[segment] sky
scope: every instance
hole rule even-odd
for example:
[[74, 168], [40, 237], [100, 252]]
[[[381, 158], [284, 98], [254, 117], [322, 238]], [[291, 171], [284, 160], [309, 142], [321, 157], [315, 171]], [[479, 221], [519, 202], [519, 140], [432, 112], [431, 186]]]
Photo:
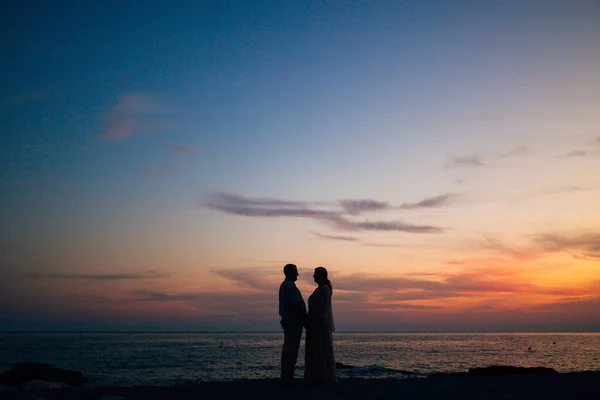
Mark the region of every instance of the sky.
[[338, 331], [600, 331], [600, 2], [588, 0], [476, 1], [172, 1], [40, 2], [3, 5], [0, 118], [0, 330], [229, 330], [278, 331], [277, 295], [284, 264], [295, 263], [300, 271], [298, 285], [306, 301], [316, 286], [311, 277], [315, 266], [327, 267], [333, 286], [333, 311]]

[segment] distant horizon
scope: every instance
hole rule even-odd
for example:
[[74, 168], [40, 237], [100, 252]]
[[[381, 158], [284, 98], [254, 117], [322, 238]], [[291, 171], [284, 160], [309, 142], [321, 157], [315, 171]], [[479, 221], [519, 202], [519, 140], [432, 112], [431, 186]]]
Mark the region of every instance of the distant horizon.
[[[373, 333], [380, 334], [467, 334], [514, 334], [512, 333], [526, 334], [600, 334], [600, 330], [592, 331], [336, 331], [335, 334]], [[149, 333], [203, 333], [248, 333], [257, 334], [261, 333], [278, 334], [282, 334], [282, 331], [237, 331], [233, 330], [223, 331], [170, 331], [166, 330], [160, 331], [144, 330], [146, 331], [125, 330], [121, 331], [117, 330], [110, 330], [80, 331], [76, 330], [64, 331], [53, 331], [49, 330], [43, 331], [4, 331], [0, 330], [0, 334], [31, 333]]]

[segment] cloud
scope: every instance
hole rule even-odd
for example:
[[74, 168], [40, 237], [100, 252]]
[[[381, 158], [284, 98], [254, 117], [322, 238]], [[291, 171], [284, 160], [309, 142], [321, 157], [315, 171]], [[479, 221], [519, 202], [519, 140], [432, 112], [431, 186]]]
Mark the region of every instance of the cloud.
[[399, 311], [412, 311], [417, 310], [421, 311], [426, 310], [424, 311], [438, 310], [444, 308], [440, 306], [430, 305], [414, 304], [404, 303], [363, 303], [357, 311], [366, 312], [391, 312], [396, 313]]
[[[206, 204], [209, 208], [229, 214], [250, 217], [289, 217], [304, 218], [316, 220], [340, 230], [349, 231], [394, 231], [412, 233], [443, 233], [444, 229], [430, 225], [420, 225], [412, 224], [401, 221], [354, 221], [349, 219], [344, 215], [346, 210], [322, 210], [313, 206], [318, 203], [313, 203], [266, 198], [245, 198], [241, 196], [223, 193], [218, 193], [210, 197]], [[374, 203], [365, 202], [361, 203], [354, 203], [351, 209], [356, 210], [356, 204], [361, 204], [358, 209], [372, 208]], [[428, 199], [429, 204], [441, 203], [439, 199]]]
[[338, 227], [342, 229], [351, 230], [380, 231], [396, 231], [410, 233], [442, 233], [445, 231], [443, 228], [430, 225], [417, 225], [399, 221], [394, 221], [390, 222], [380, 221], [352, 222], [345, 220], [343, 222], [339, 219], [333, 219], [332, 222]]
[[544, 256], [550, 253], [565, 252], [577, 259], [594, 260], [600, 260], [600, 233], [596, 232], [586, 232], [577, 234], [540, 233], [529, 236], [530, 243], [519, 247], [506, 244], [488, 235], [483, 235], [485, 242], [482, 248], [494, 250], [502, 254], [518, 260], [533, 260]]
[[527, 146], [519, 146], [502, 153], [490, 154], [485, 156], [476, 154], [461, 156], [455, 156], [445, 163], [444, 167], [447, 169], [455, 167], [483, 167], [491, 165], [495, 161], [503, 160], [523, 155], [530, 152], [531, 148]]
[[357, 215], [363, 212], [383, 210], [390, 208], [389, 204], [386, 202], [371, 200], [362, 199], [360, 200], [341, 200], [340, 203], [341, 207], [350, 215]]
[[485, 243], [481, 247], [485, 249], [493, 250], [499, 253], [510, 257], [515, 259], [522, 260], [532, 260], [541, 256], [543, 252], [542, 252], [535, 246], [518, 247], [506, 244], [499, 240], [489, 235], [482, 235], [484, 239]]
[[455, 194], [448, 193], [424, 199], [418, 202], [412, 203], [407, 203], [403, 204], [398, 208], [405, 209], [431, 208], [441, 207], [449, 204], [455, 200], [459, 195]]
[[117, 104], [110, 109], [103, 119], [97, 138], [102, 141], [119, 141], [148, 132], [164, 130], [166, 127], [165, 121], [166, 113], [165, 107], [149, 96], [138, 94], [128, 94], [117, 97]]
[[551, 252], [565, 252], [569, 253], [573, 256], [588, 259], [600, 260], [600, 233], [586, 233], [568, 237], [564, 235], [546, 233], [537, 235], [534, 240], [542, 249]]
[[451, 160], [446, 163], [446, 168], [458, 166], [482, 167], [488, 165], [481, 156], [475, 155], [471, 155], [469, 156], [456, 156], [451, 158]]
[[590, 140], [586, 141], [585, 146], [586, 149], [577, 149], [558, 156], [555, 158], [563, 159], [576, 158], [580, 158], [596, 156], [600, 155], [600, 137], [597, 137]]
[[378, 297], [378, 301], [386, 303], [393, 302], [417, 301], [426, 300], [435, 300], [440, 299], [455, 298], [463, 296], [458, 292], [453, 292], [429, 290], [423, 290], [419, 291], [409, 290], [410, 291], [389, 292], [385, 293]]
[[226, 291], [214, 292], [174, 292], [142, 289], [133, 292], [134, 300], [142, 302], [181, 303], [191, 305], [201, 309], [203, 314], [212, 316], [219, 315], [223, 317], [240, 316], [247, 317], [250, 315], [276, 315], [277, 301], [278, 301], [276, 293], [254, 293]]
[[[272, 291], [277, 282], [273, 279], [268, 279], [275, 274], [275, 268], [232, 268], [234, 269], [216, 270], [211, 270], [212, 273], [218, 276], [238, 283], [245, 287], [262, 291]], [[281, 269], [278, 270], [280, 274]]]
[[590, 155], [590, 153], [588, 151], [584, 150], [575, 150], [559, 156], [556, 158], [564, 159], [569, 158], [582, 157], [586, 157]]
[[252, 199], [237, 195], [225, 193], [219, 193], [212, 195], [208, 205], [217, 208], [223, 206], [241, 210], [240, 215], [246, 215], [245, 209], [256, 208], [260, 207], [267, 208], [271, 207], [288, 208], [305, 208], [309, 207], [309, 203], [298, 201], [281, 200], [267, 197], [263, 198], [254, 198]]
[[352, 242], [357, 242], [359, 239], [355, 237], [345, 236], [330, 235], [317, 233], [318, 232], [312, 232], [313, 234], [317, 236], [325, 239], [341, 241]]
[[81, 280], [94, 280], [98, 281], [111, 280], [129, 280], [152, 279], [164, 278], [169, 276], [171, 274], [151, 272], [139, 274], [89, 274], [67, 273], [45, 273], [29, 272], [24, 275], [30, 278], [41, 279]]
[[190, 155], [198, 153], [201, 150], [196, 146], [183, 144], [179, 144], [177, 145], [173, 145], [167, 146], [167, 149], [172, 152], [181, 155]]
[[318, 218], [329, 218], [339, 215], [337, 212], [325, 211], [315, 209], [309, 207], [308, 203], [303, 202], [282, 200], [270, 198], [259, 198], [251, 199], [236, 195], [221, 193], [212, 196], [206, 204], [209, 208], [223, 212], [228, 214], [251, 217], [279, 217]]
[[356, 200], [341, 200], [340, 205], [347, 214], [352, 215], [357, 215], [363, 213], [363, 212], [396, 209], [405, 209], [432, 208], [446, 206], [459, 196], [458, 194], [448, 193], [443, 194], [427, 198], [417, 202], [411, 203], [405, 203], [399, 206], [393, 206], [386, 202], [366, 199]]

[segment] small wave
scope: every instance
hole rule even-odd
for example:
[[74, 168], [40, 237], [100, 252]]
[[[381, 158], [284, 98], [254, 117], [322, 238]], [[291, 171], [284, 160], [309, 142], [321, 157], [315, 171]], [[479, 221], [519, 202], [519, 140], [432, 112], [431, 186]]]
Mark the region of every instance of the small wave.
[[420, 375], [420, 373], [415, 371], [411, 371], [395, 369], [376, 364], [372, 364], [374, 365], [359, 366], [346, 369], [346, 371], [351, 373], [372, 374], [396, 374], [407, 375], [411, 376]]

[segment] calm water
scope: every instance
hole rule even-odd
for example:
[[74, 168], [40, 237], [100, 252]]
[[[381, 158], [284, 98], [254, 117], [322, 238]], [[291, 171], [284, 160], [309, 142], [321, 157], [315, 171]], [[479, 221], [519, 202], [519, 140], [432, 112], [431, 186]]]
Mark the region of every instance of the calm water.
[[[91, 380], [91, 385], [165, 385], [193, 381], [250, 379], [278, 377], [282, 334], [276, 333], [66, 333], [10, 334], [0, 334], [0, 370], [7, 369], [14, 363], [25, 361], [48, 362], [58, 367], [82, 370]], [[340, 377], [401, 378], [412, 376], [425, 376], [433, 372], [465, 371], [469, 368], [497, 364], [521, 366], [547, 366], [562, 372], [589, 370], [600, 370], [600, 333], [574, 334], [407, 334], [373, 333], [338, 333], [335, 337], [336, 361], [357, 366], [352, 369], [338, 371]], [[301, 377], [304, 355], [301, 347], [297, 375]]]

